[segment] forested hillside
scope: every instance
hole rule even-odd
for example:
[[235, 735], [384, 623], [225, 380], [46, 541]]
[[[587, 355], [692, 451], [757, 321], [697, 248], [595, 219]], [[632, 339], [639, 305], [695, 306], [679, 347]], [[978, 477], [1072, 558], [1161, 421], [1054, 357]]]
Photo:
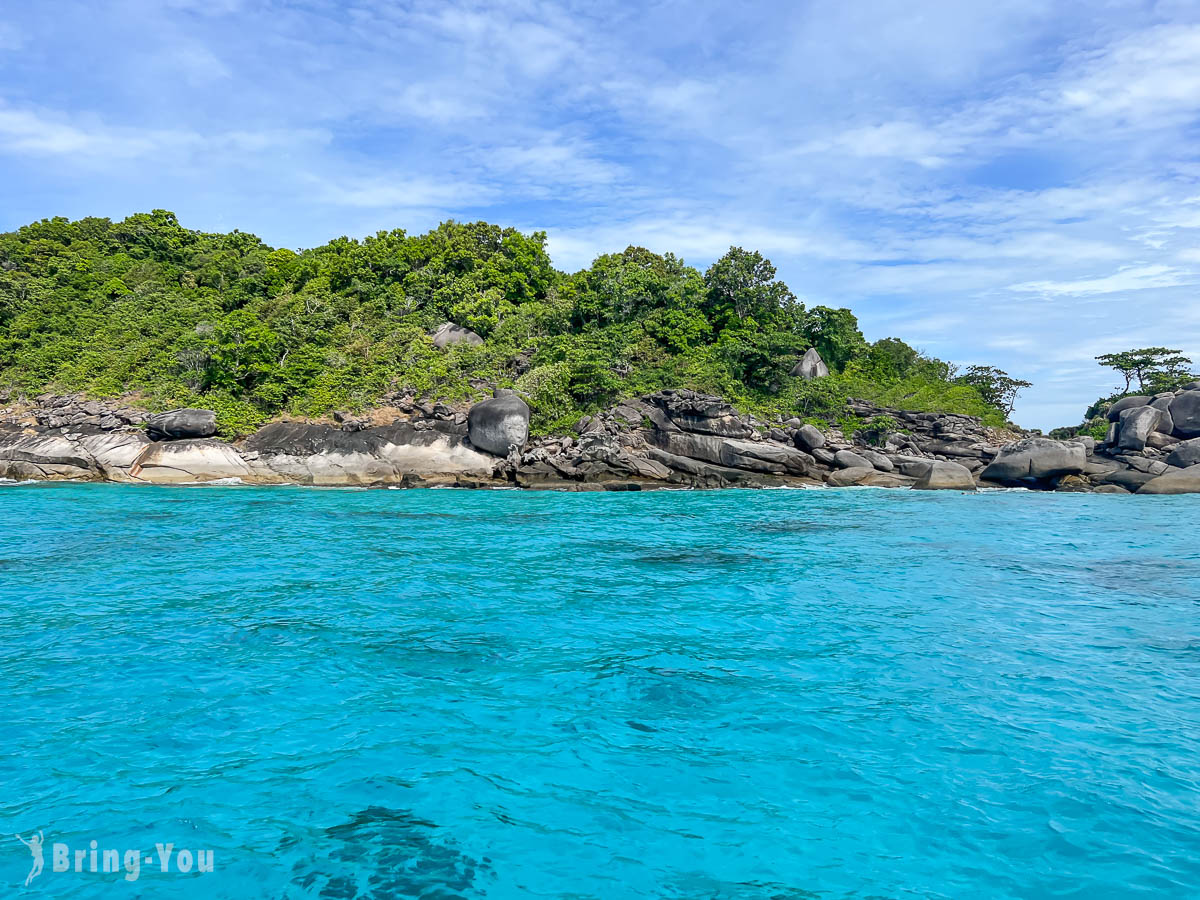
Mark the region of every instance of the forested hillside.
[[[675, 257], [635, 247], [597, 258], [590, 268], [568, 275], [552, 268], [544, 237], [484, 223], [447, 222], [427, 234], [410, 236], [397, 229], [361, 241], [343, 238], [303, 252], [272, 248], [248, 233], [208, 234], [182, 228], [172, 213], [158, 210], [114, 222], [101, 218], [44, 220], [0, 237], [0, 387], [21, 392], [80, 390], [101, 398], [135, 391], [149, 408], [194, 405], [216, 409], [224, 433], [238, 434], [280, 413], [310, 416], [364, 408], [397, 389], [448, 401], [481, 395], [491, 385], [515, 386], [529, 395], [538, 432], [567, 427], [582, 415], [619, 398], [667, 387], [689, 387], [723, 395], [747, 410], [810, 417], [842, 417], [848, 396], [909, 409], [967, 413], [999, 425], [1012, 405], [998, 371], [976, 366], [963, 374], [893, 338], [867, 343], [850, 311], [800, 303], [760, 253], [734, 248], [703, 273]], [[437, 349], [429, 334], [446, 320], [474, 330], [484, 343]], [[809, 346], [816, 346], [834, 374], [808, 382], [787, 373]]]

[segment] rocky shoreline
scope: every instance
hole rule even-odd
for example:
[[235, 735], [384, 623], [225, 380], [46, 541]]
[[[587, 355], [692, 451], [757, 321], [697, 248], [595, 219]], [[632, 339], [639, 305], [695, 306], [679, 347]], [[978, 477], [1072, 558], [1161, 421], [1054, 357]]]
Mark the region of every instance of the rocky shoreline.
[[1170, 394], [1122, 399], [1108, 413], [1112, 423], [1107, 440], [1056, 440], [983, 426], [979, 419], [961, 415], [911, 412], [852, 401], [849, 412], [866, 425], [852, 434], [795, 420], [763, 422], [742, 414], [721, 399], [686, 390], [666, 390], [628, 400], [578, 422], [572, 434], [529, 440], [529, 408], [515, 391], [498, 389], [491, 398], [467, 406], [428, 402], [407, 396], [386, 398], [389, 404], [360, 417], [337, 415], [333, 421], [278, 421], [234, 443], [219, 440], [212, 411], [187, 409], [152, 415], [128, 403], [46, 394], [0, 408], [0, 478], [175, 484], [233, 480], [250, 484], [623, 490], [827, 485], [962, 490], [1001, 486], [1061, 491], [1152, 494], [1200, 492], [1200, 384]]

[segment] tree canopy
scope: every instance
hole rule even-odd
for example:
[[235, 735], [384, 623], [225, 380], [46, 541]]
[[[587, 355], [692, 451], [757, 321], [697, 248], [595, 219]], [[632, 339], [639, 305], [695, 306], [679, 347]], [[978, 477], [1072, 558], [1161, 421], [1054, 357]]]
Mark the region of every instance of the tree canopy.
[[[491, 384], [514, 385], [531, 396], [538, 429], [562, 428], [603, 403], [664, 387], [689, 387], [721, 394], [749, 408], [789, 414], [838, 415], [850, 396], [911, 408], [964, 412], [1002, 421], [1008, 406], [983, 385], [953, 380], [953, 366], [924, 356], [895, 337], [868, 344], [851, 310], [817, 306], [807, 310], [761, 253], [734, 247], [702, 273], [675, 256], [637, 247], [599, 256], [588, 268], [569, 274], [553, 269], [544, 237], [482, 222], [446, 222], [424, 235], [387, 230], [361, 240], [342, 237], [308, 251], [273, 248], [245, 232], [214, 234], [185, 229], [171, 212], [156, 210], [116, 222], [99, 218], [42, 220], [0, 237], [0, 386], [19, 391], [82, 390], [101, 397], [136, 392], [148, 406], [197, 405], [215, 408], [224, 433], [242, 432], [279, 413], [317, 417], [338, 409], [362, 409], [397, 389], [449, 400], [478, 396]], [[482, 335], [482, 345], [435, 349], [428, 335], [447, 319]], [[800, 354], [814, 345], [834, 372], [829, 378], [807, 383], [788, 375]]]

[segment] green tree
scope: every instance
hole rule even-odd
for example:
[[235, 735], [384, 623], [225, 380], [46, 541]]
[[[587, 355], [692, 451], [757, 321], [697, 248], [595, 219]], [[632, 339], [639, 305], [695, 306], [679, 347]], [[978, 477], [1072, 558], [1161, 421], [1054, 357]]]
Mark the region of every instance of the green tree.
[[826, 306], [818, 306], [809, 310], [803, 321], [802, 332], [811, 345], [815, 347], [828, 365], [835, 370], [842, 370], [851, 360], [866, 352], [867, 344], [858, 326], [857, 319], [849, 309], [843, 308], [834, 309]]
[[747, 251], [739, 247], [731, 247], [729, 251], [709, 268], [704, 275], [706, 294], [706, 312], [710, 320], [720, 329], [739, 323], [749, 323], [765, 328], [775, 326], [790, 330], [803, 308], [786, 284], [777, 280], [775, 267], [757, 251]]
[[1174, 385], [1187, 382], [1192, 377], [1188, 368], [1193, 360], [1181, 355], [1181, 351], [1162, 347], [1151, 347], [1097, 356], [1096, 360], [1103, 366], [1115, 369], [1125, 380], [1124, 393], [1129, 393], [1134, 379], [1138, 380], [1139, 388], [1144, 391], [1174, 389], [1170, 387], [1162, 388], [1166, 384]]
[[972, 365], [967, 368], [961, 376], [956, 379], [958, 383], [974, 387], [986, 403], [999, 409], [1007, 416], [1011, 416], [1017, 398], [1021, 390], [1033, 386], [1030, 382], [1014, 378], [1004, 371], [993, 366]]

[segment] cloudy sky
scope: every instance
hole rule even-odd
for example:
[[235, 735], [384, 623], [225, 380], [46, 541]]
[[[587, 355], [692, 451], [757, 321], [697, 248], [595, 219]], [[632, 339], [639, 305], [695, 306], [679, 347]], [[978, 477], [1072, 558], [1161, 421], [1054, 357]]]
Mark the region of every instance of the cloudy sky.
[[0, 229], [52, 215], [121, 217], [133, 211], [172, 208], [189, 228], [253, 231], [271, 243], [297, 248], [396, 227], [419, 232], [445, 218], [477, 218], [548, 232], [555, 264], [569, 270], [632, 243], [675, 252], [702, 268], [732, 244], [761, 249], [806, 302], [851, 306], [870, 339], [894, 335], [955, 363], [994, 363], [1037, 384], [1017, 407], [1017, 421], [1038, 428], [1078, 421], [1087, 403], [1117, 383], [1092, 360], [1101, 352], [1161, 343], [1200, 359], [1200, 7], [1196, 0], [978, 3], [925, 0], [830, 2], [383, 2], [213, 0], [42, 1], [0, 9]]

